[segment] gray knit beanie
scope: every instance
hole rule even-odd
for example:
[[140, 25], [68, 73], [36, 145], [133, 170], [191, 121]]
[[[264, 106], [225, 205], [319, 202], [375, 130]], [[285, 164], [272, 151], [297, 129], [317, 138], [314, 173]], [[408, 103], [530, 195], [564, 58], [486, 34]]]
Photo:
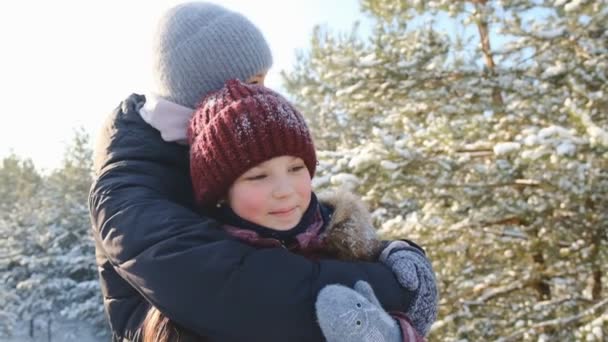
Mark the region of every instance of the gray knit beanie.
[[202, 2], [191, 2], [178, 5], [167, 11], [160, 20], [153, 47], [153, 65], [154, 93], [167, 100], [189, 108], [195, 108], [197, 103], [209, 92], [220, 89], [227, 80], [235, 78], [245, 81], [249, 78], [270, 68], [272, 64], [272, 57], [270, 49], [262, 34], [256, 26], [241, 14], [226, 9], [218, 5]]

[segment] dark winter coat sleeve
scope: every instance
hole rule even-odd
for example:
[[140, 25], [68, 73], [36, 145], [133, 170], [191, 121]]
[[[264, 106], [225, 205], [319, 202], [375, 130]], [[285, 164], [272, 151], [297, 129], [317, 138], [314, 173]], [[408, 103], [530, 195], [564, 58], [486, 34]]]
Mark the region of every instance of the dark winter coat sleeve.
[[91, 190], [89, 201], [104, 301], [115, 339], [132, 337], [151, 303], [176, 322], [202, 335], [221, 341], [323, 341], [314, 312], [314, 304], [318, 291], [327, 284], [338, 283], [351, 286], [359, 279], [370, 283], [387, 310], [405, 310], [409, 305], [412, 294], [402, 289], [389, 269], [379, 263], [356, 263], [331, 260], [312, 261], [279, 248], [257, 249], [238, 242], [219, 229], [217, 223], [192, 211], [192, 197], [188, 166], [188, 152], [186, 147], [163, 141], [158, 132], [143, 121], [137, 111], [145, 100], [143, 96], [133, 95], [110, 115], [97, 140], [96, 153], [96, 179]]

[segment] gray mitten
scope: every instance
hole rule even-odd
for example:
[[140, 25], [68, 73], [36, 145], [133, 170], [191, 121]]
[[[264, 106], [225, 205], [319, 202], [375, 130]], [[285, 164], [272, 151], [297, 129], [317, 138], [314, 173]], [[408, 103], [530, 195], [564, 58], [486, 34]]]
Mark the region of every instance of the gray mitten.
[[319, 292], [316, 303], [316, 312], [321, 329], [328, 342], [398, 342], [402, 340], [400, 326], [382, 307], [378, 301], [370, 285], [363, 281], [358, 281], [355, 285], [354, 290], [348, 287], [340, 285], [328, 285]]
[[430, 261], [424, 256], [423, 252], [403, 241], [393, 241], [381, 254], [380, 261], [390, 267], [401, 285], [406, 289], [414, 292], [414, 298], [412, 304], [406, 314], [408, 315], [417, 331], [422, 335], [426, 336], [435, 320], [437, 315], [438, 294], [435, 277]]

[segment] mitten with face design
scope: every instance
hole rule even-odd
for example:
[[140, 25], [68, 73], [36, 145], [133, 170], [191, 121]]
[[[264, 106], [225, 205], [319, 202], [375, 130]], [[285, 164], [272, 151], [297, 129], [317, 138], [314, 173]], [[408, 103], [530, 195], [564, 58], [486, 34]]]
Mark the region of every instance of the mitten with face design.
[[402, 341], [400, 325], [382, 308], [369, 284], [363, 281], [358, 281], [353, 289], [340, 285], [328, 285], [319, 292], [316, 303], [316, 311], [320, 326], [328, 342], [397, 342]]

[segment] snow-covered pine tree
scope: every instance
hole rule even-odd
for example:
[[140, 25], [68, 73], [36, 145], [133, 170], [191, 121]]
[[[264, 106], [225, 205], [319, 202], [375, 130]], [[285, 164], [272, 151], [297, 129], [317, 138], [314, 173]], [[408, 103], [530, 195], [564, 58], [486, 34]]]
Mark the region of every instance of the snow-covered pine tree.
[[603, 341], [608, 333], [607, 247], [608, 233], [608, 82], [608, 2], [600, 1], [420, 1], [363, 0], [360, 6], [376, 25], [370, 37], [360, 38], [356, 30], [344, 36], [316, 28], [310, 50], [301, 55], [293, 73], [283, 75], [286, 87], [310, 121], [318, 145], [325, 149], [315, 182], [318, 187], [348, 185], [362, 194], [372, 209], [383, 234], [394, 237], [406, 236], [423, 243], [435, 266], [441, 290], [440, 317], [432, 332], [431, 340], [505, 340], [542, 339]]
[[3, 212], [0, 229], [1, 235], [8, 238], [0, 241], [0, 278], [6, 290], [0, 300], [6, 303], [6, 316], [12, 319], [3, 332], [8, 335], [17, 322], [52, 322], [58, 319], [74, 319], [98, 325], [105, 323], [94, 257], [94, 247], [91, 235], [87, 206], [87, 195], [91, 180], [91, 151], [88, 138], [83, 131], [77, 131], [73, 142], [66, 151], [63, 162], [59, 168], [46, 175], [39, 175], [29, 167], [29, 163], [16, 163], [11, 158], [8, 168], [0, 169], [0, 176], [10, 171], [12, 182], [19, 182], [22, 175], [15, 171], [15, 165], [21, 165], [23, 169], [40, 177], [39, 185], [26, 196], [20, 196], [12, 205], [10, 211]]
[[57, 299], [63, 303], [60, 312], [61, 316], [70, 319], [78, 319], [101, 326], [105, 326], [105, 321], [94, 254], [94, 243], [90, 229], [90, 222], [87, 204], [89, 191], [92, 180], [92, 152], [88, 135], [81, 129], [75, 132], [74, 139], [65, 152], [63, 162], [60, 168], [51, 173], [47, 178], [47, 196], [44, 196], [45, 204], [52, 214], [48, 219], [47, 229], [53, 236], [52, 256], [56, 269], [53, 281], [71, 283], [70, 289]]
[[18, 208], [23, 205], [37, 193], [42, 182], [42, 178], [34, 166], [32, 160], [20, 158], [16, 155], [12, 154], [3, 159], [0, 168], [0, 336], [10, 335], [19, 321], [18, 308], [20, 301], [17, 292], [15, 279], [21, 274], [19, 265], [24, 251], [27, 247], [21, 241], [27, 237], [23, 230], [15, 229], [17, 225], [25, 225], [25, 218], [18, 215]]
[[0, 214], [5, 215], [11, 211], [15, 204], [32, 196], [38, 189], [41, 184], [42, 178], [36, 169], [31, 159], [23, 159], [13, 153], [2, 159], [0, 167]]

